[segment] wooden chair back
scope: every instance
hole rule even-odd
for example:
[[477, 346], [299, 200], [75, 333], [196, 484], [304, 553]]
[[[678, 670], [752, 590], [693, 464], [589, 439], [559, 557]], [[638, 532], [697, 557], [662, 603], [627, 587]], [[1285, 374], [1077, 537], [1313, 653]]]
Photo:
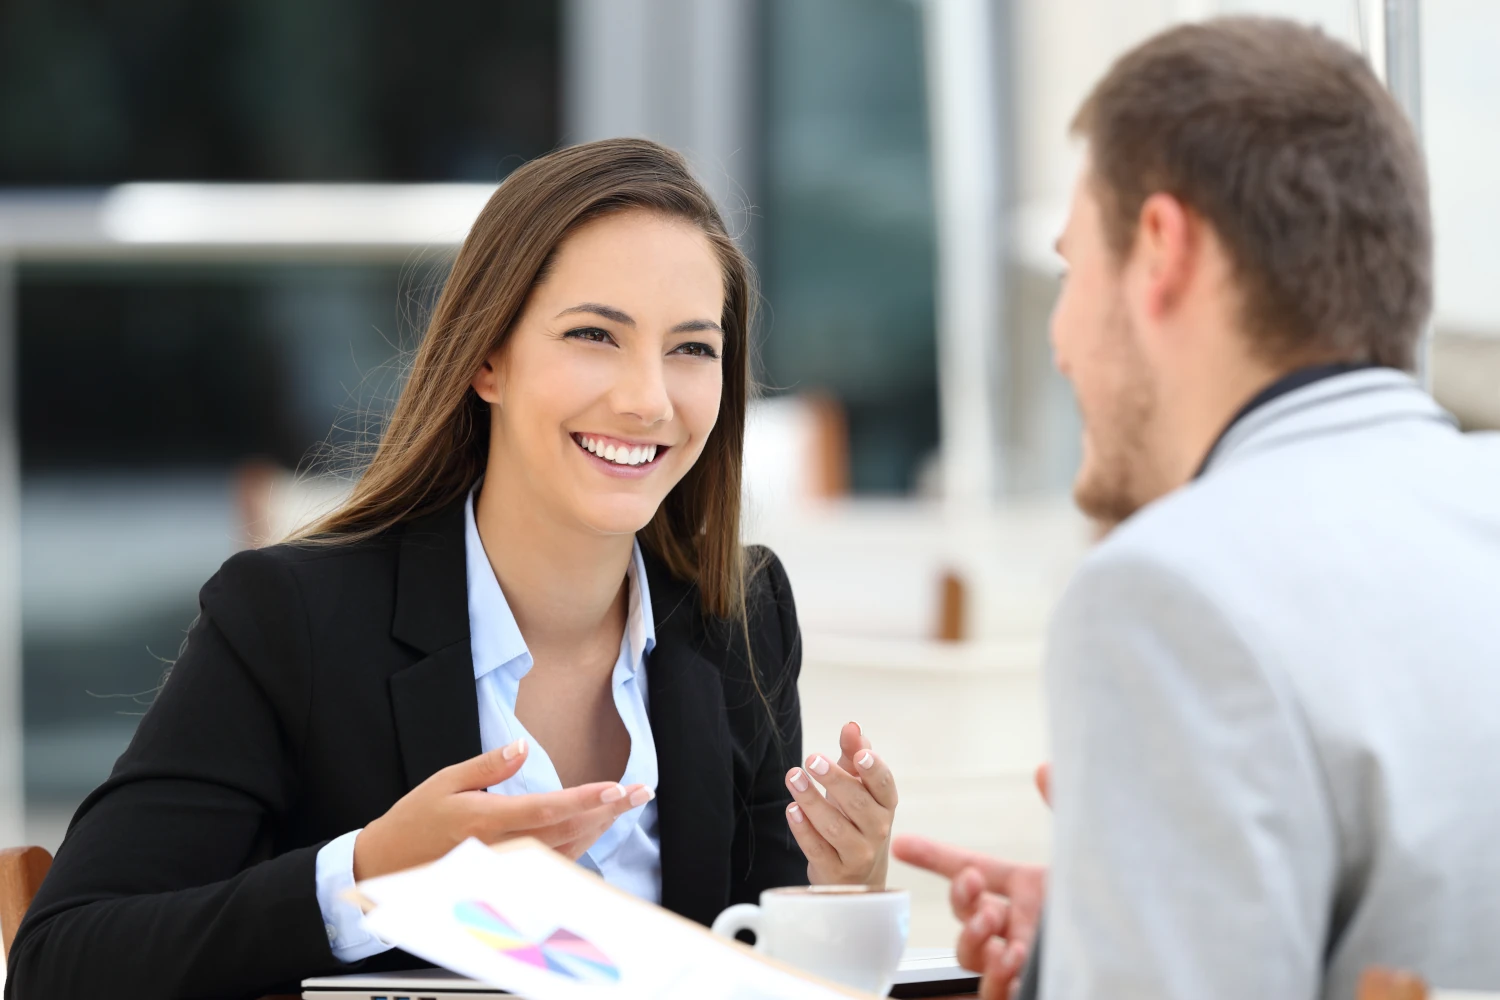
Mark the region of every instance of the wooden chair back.
[[51, 866], [52, 856], [46, 849], [35, 846], [0, 849], [0, 956], [7, 957], [20, 922]]

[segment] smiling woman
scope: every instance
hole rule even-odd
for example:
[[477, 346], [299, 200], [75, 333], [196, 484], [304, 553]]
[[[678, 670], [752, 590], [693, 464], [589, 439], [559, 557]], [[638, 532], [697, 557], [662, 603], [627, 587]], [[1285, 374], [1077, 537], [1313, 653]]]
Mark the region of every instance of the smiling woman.
[[789, 582], [773, 554], [739, 545], [739, 505], [753, 275], [707, 195], [676, 153], [648, 141], [614, 140], [561, 150], [518, 169], [487, 203], [458, 256], [376, 452], [345, 505], [289, 542], [236, 555], [205, 585], [185, 650], [110, 777], [82, 806], [11, 949], [7, 997], [260, 995], [358, 963], [369, 972], [422, 965], [369, 934], [344, 893], [357, 880], [431, 861], [465, 839], [538, 838], [623, 889], [701, 922], [772, 887], [803, 882], [884, 884], [896, 789], [891, 773], [853, 722], [839, 734], [839, 752], [801, 757], [799, 632]]

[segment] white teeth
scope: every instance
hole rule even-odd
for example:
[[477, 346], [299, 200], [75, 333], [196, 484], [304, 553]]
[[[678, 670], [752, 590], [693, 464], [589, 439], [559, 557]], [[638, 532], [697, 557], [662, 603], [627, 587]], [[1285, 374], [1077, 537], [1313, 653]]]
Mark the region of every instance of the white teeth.
[[623, 466], [631, 466], [653, 462], [659, 450], [657, 445], [642, 445], [638, 446], [616, 445], [580, 435], [578, 441], [583, 448], [601, 458]]

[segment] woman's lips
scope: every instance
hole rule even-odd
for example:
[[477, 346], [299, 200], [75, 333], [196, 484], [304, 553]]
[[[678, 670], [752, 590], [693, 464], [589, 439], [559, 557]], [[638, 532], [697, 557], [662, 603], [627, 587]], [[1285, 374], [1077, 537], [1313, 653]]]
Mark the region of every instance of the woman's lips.
[[[655, 449], [649, 460], [644, 459], [636, 464], [622, 464], [617, 461], [603, 457], [587, 447], [585, 442], [593, 443], [598, 448], [601, 439], [589, 435], [573, 434], [572, 439], [579, 450], [587, 460], [603, 473], [619, 478], [638, 479], [650, 474], [661, 462], [665, 454], [670, 450], [670, 446], [663, 445], [635, 446], [640, 449]], [[602, 439], [610, 442], [612, 447], [614, 439]]]

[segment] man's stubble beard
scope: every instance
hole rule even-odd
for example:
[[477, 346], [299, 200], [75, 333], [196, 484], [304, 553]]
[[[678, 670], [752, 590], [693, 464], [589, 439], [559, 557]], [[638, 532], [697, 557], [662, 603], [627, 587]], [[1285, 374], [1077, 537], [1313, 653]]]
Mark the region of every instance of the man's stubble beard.
[[1113, 390], [1086, 418], [1092, 453], [1074, 486], [1074, 502], [1081, 511], [1098, 522], [1102, 535], [1131, 516], [1156, 497], [1148, 486], [1154, 477], [1146, 435], [1157, 410], [1157, 392], [1154, 378], [1138, 346], [1135, 334], [1121, 308], [1114, 310], [1109, 322], [1110, 330], [1105, 339], [1107, 356], [1098, 360], [1114, 371]]

